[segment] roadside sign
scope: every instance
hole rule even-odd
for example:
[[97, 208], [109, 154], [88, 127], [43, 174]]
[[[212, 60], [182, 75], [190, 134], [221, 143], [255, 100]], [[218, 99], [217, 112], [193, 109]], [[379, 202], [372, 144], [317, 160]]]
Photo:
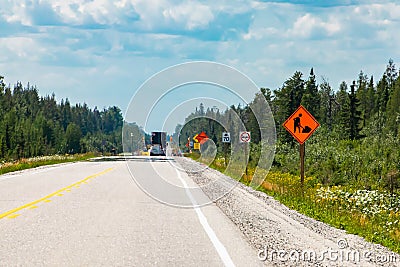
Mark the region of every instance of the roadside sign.
[[190, 141], [189, 145], [191, 146], [189, 147], [193, 147], [194, 143], [193, 141]]
[[194, 149], [199, 150], [200, 150], [200, 143], [194, 143]]
[[194, 141], [200, 143], [200, 144], [204, 144], [208, 139], [209, 138], [203, 130], [200, 134], [196, 134], [193, 138]]
[[302, 145], [313, 133], [320, 125], [316, 120], [304, 107], [300, 105], [300, 107], [287, 119], [283, 125], [290, 134]]
[[189, 148], [190, 146], [190, 137], [188, 137], [187, 142], [185, 146]]
[[222, 142], [225, 143], [230, 143], [231, 141], [230, 136], [230, 132], [223, 132], [222, 135]]
[[197, 140], [198, 138], [200, 144], [204, 144], [208, 139], [209, 137], [207, 135], [203, 130], [197, 137]]
[[240, 132], [239, 139], [241, 144], [242, 143], [249, 143], [251, 140], [251, 133], [246, 131], [244, 132]]

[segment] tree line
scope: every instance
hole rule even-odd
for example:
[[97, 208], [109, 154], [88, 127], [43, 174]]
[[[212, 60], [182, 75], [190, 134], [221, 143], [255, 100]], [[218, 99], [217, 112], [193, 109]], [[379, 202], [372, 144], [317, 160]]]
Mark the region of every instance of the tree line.
[[[398, 182], [400, 169], [400, 75], [392, 59], [388, 63], [381, 77], [376, 82], [374, 76], [368, 76], [362, 71], [355, 77], [354, 81], [342, 82], [338, 88], [333, 88], [326, 79], [322, 78], [322, 82], [318, 85], [313, 67], [307, 78], [298, 70], [283, 83], [282, 87], [275, 90], [261, 88], [259, 94], [255, 96], [254, 100], [246, 106], [236, 105], [222, 112], [214, 108], [206, 108], [202, 105], [187, 117], [184, 126], [178, 125], [174, 135], [175, 139], [180, 132], [180, 145], [183, 150], [188, 138], [201, 131], [205, 131], [216, 144], [221, 154], [223, 147], [221, 137], [223, 131], [235, 131], [235, 125], [229, 124], [234, 112], [238, 115], [248, 131], [252, 132], [252, 140], [250, 158], [250, 163], [256, 164], [260, 141], [260, 126], [252, 110], [256, 110], [261, 107], [257, 97], [263, 96], [269, 104], [274, 117], [277, 136], [276, 150], [273, 167], [282, 171], [297, 174], [299, 169], [298, 144], [282, 125], [285, 121], [301, 104], [317, 119], [321, 126], [307, 142], [307, 175], [315, 175], [323, 184], [345, 184], [349, 182], [365, 187], [376, 186], [380, 188], [384, 186], [393, 188], [400, 186]], [[218, 121], [226, 122], [229, 127], [225, 130]]]
[[349, 84], [344, 81], [340, 84], [339, 88], [335, 91], [327, 81], [323, 80], [321, 84], [317, 84], [313, 68], [307, 80], [304, 81], [302, 72], [297, 72], [284, 83], [282, 88], [274, 91], [274, 97], [270, 99], [276, 122], [277, 122], [278, 135], [282, 141], [289, 141], [291, 140], [285, 130], [279, 127], [289, 115], [295, 111], [300, 104], [307, 108], [316, 118], [320, 123], [331, 131], [335, 133], [338, 138], [342, 139], [357, 140], [370, 135], [392, 134], [398, 136], [399, 131], [400, 97], [400, 84], [399, 73], [394, 64], [393, 60], [389, 60], [388, 66], [376, 84], [373, 76], [369, 77], [361, 70], [356, 79]]
[[5, 85], [3, 76], [0, 77], [0, 159], [7, 160], [62, 153], [104, 152], [121, 151], [121, 132], [123, 121], [121, 110], [115, 106], [98, 110], [96, 106], [93, 110], [85, 104], [71, 105], [68, 98], [57, 103], [55, 95], [40, 97], [36, 87], [29, 84], [25, 87], [18, 81], [13, 87]]

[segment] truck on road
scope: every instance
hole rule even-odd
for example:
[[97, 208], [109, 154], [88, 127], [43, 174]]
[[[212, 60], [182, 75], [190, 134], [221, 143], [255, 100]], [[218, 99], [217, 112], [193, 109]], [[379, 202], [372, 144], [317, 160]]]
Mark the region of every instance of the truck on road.
[[151, 141], [150, 156], [165, 156], [166, 154], [166, 145], [167, 147], [166, 140], [166, 132], [152, 132], [151, 135]]

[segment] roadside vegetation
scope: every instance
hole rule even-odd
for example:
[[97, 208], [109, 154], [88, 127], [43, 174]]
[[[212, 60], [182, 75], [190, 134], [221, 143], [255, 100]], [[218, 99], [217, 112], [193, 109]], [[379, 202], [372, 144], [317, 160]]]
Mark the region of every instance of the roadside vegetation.
[[[101, 110], [89, 108], [85, 103], [72, 105], [67, 98], [57, 102], [54, 94], [50, 96], [40, 96], [37, 88], [29, 84], [23, 86], [19, 81], [13, 86], [4, 84], [4, 77], [0, 76], [0, 174], [47, 165], [84, 160], [101, 154], [106, 155], [122, 152], [122, 144], [121, 139], [123, 120], [120, 108], [114, 106]], [[139, 128], [134, 124], [131, 129]]]
[[93, 152], [109, 153], [113, 151], [122, 152], [121, 134], [123, 119], [120, 108], [114, 106], [100, 110], [89, 108], [85, 103], [72, 105], [67, 98], [57, 102], [54, 94], [50, 96], [40, 96], [37, 88], [29, 84], [23, 86], [19, 81], [12, 87], [5, 84], [2, 76], [0, 74], [0, 161], [9, 161], [46, 155], [63, 154], [71, 154]]
[[94, 157], [99, 156], [94, 153], [84, 153], [86, 154], [63, 155], [41, 156], [26, 159], [24, 158], [10, 162], [4, 162], [0, 163], [0, 175], [11, 172], [23, 170], [43, 166], [69, 162], [73, 162], [87, 160]]
[[[300, 183], [300, 175], [287, 172], [282, 172], [279, 168], [273, 167], [266, 176], [264, 182], [256, 189], [266, 193], [290, 208], [315, 219], [324, 222], [337, 228], [345, 230], [349, 233], [356, 234], [365, 238], [369, 241], [381, 244], [400, 254], [400, 195], [395, 193], [391, 193], [386, 190], [388, 184], [384, 181], [382, 185], [376, 184], [369, 186], [360, 186], [347, 182], [343, 182], [338, 185], [325, 183], [315, 176], [306, 176], [303, 188]], [[247, 176], [244, 174], [230, 175], [235, 179], [249, 186], [255, 167], [249, 167]], [[226, 167], [222, 156], [218, 156], [209, 167], [224, 172]], [[201, 160], [200, 155], [196, 152], [186, 155], [196, 160]], [[295, 150], [291, 155], [296, 159]]]
[[[361, 71], [356, 80], [348, 86], [345, 81], [334, 91], [327, 81], [323, 80], [321, 84], [317, 84], [313, 69], [307, 80], [303, 80], [302, 73], [296, 72], [278, 90], [261, 89], [261, 93], [267, 98], [275, 119], [277, 135], [273, 164], [264, 181], [258, 189], [267, 193], [287, 206], [308, 216], [365, 238], [369, 241], [381, 244], [400, 254], [400, 83], [399, 72], [391, 59], [381, 78], [376, 83], [373, 77], [369, 77]], [[259, 130], [250, 107], [252, 103], [245, 107], [231, 107], [228, 111], [213, 114], [213, 110], [201, 107], [188, 117], [189, 123], [180, 128], [182, 141], [203, 130], [209, 135], [219, 149], [216, 158], [210, 166], [223, 172], [226, 165], [223, 145], [220, 140], [224, 129], [215, 123], [202, 119], [190, 120], [203, 110], [207, 117], [224, 119], [232, 112], [236, 112], [252, 134], [252, 140], [247, 174], [239, 173], [232, 177], [246, 184], [251, 180], [258, 161], [260, 150]], [[300, 185], [299, 168], [300, 170], [299, 145], [282, 126], [283, 122], [295, 111], [300, 104], [312, 113], [321, 125], [305, 145], [306, 149], [305, 165], [306, 175], [304, 186]]]

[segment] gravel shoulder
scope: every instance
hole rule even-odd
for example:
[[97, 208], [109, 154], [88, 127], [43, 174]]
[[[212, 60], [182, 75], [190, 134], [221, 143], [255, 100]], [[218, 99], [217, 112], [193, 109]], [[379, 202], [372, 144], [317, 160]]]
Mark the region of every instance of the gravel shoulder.
[[204, 192], [224, 213], [240, 230], [251, 245], [257, 250], [259, 259], [269, 266], [396, 266], [400, 266], [400, 255], [395, 253], [380, 245], [371, 243], [358, 236], [350, 234], [308, 217], [290, 209], [266, 194], [252, 189], [211, 168], [187, 158], [175, 158], [193, 180], [201, 187]]

